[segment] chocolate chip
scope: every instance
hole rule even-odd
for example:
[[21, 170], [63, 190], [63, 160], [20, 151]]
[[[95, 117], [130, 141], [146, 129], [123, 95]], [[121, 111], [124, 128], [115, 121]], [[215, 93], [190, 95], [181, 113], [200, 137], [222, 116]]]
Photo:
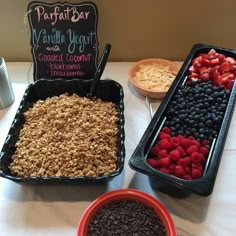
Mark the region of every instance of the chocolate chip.
[[121, 200], [119, 201], [114, 201], [98, 209], [91, 220], [88, 225], [88, 236], [116, 236], [120, 235], [125, 236], [150, 236], [155, 235], [162, 236], [166, 236], [166, 229], [158, 215], [155, 212], [153, 208], [148, 206], [137, 200]]

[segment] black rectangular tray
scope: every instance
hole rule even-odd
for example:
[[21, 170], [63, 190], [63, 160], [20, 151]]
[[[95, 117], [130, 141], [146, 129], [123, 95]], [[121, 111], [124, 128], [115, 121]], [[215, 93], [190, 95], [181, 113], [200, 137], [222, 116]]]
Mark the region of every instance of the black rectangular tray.
[[133, 169], [147, 175], [149, 179], [151, 187], [174, 197], [186, 197], [193, 193], [202, 196], [207, 196], [212, 193], [214, 185], [221, 159], [229, 127], [235, 104], [236, 92], [236, 85], [235, 81], [233, 87], [231, 90], [228, 103], [220, 130], [214, 143], [211, 147], [210, 153], [206, 162], [202, 177], [198, 179], [190, 180], [185, 180], [156, 170], [149, 165], [146, 161], [152, 148], [156, 141], [158, 133], [159, 133], [164, 121], [164, 115], [168, 105], [173, 96], [180, 86], [185, 83], [186, 77], [188, 74], [188, 70], [191, 64], [192, 60], [202, 53], [206, 53], [210, 51], [210, 49], [214, 49], [218, 52], [236, 59], [236, 51], [224, 48], [203, 44], [195, 44], [192, 48], [189, 54], [183, 64], [172, 85], [163, 100], [147, 128], [136, 148], [129, 161], [129, 166]]
[[66, 93], [72, 94], [75, 93], [82, 97], [86, 97], [90, 89], [93, 80], [84, 80], [76, 79], [68, 80], [59, 78], [53, 80], [41, 79], [29, 85], [24, 94], [9, 131], [0, 153], [0, 176], [19, 183], [33, 184], [42, 183], [50, 184], [77, 183], [104, 183], [121, 173], [124, 167], [125, 152], [124, 139], [125, 141], [124, 122], [124, 108], [123, 97], [124, 99], [123, 89], [121, 85], [115, 81], [111, 80], [101, 80], [97, 86], [94, 94], [97, 98], [101, 98], [102, 100], [112, 102], [117, 105], [119, 114], [119, 131], [117, 161], [117, 168], [115, 172], [109, 175], [96, 177], [88, 177], [84, 176], [80, 177], [24, 177], [16, 177], [10, 173], [9, 166], [12, 161], [12, 156], [16, 149], [15, 145], [18, 139], [20, 131], [24, 124], [24, 118], [23, 113], [28, 110], [29, 107], [32, 107], [35, 102], [39, 100], [44, 100], [49, 97], [56, 96]]

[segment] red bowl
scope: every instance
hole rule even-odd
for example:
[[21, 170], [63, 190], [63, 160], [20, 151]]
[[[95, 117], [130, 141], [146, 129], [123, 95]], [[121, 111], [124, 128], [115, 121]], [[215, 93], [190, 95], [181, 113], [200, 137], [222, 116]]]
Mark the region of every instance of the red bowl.
[[96, 200], [91, 203], [82, 216], [78, 227], [77, 236], [87, 236], [87, 231], [88, 225], [96, 211], [101, 207], [108, 204], [113, 201], [126, 200], [137, 200], [144, 204], [145, 204], [152, 207], [164, 225], [164, 226], [166, 230], [166, 236], [176, 236], [176, 229], [172, 218], [168, 211], [158, 200], [151, 196], [146, 193], [142, 192], [138, 190], [130, 189], [121, 189], [119, 190], [114, 190], [106, 193], [97, 198]]

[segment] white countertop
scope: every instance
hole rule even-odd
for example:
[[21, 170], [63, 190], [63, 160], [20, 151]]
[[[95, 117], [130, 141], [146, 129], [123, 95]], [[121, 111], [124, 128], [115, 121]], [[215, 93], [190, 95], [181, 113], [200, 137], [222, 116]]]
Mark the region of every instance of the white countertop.
[[[79, 220], [87, 206], [97, 197], [105, 192], [121, 188], [132, 188], [144, 191], [155, 197], [165, 205], [170, 212], [177, 227], [185, 230], [195, 236], [232, 236], [236, 235], [236, 227], [235, 223], [236, 215], [236, 128], [236, 116], [234, 113], [231, 123], [222, 157], [213, 192], [209, 197], [200, 197], [195, 194], [183, 199], [176, 199], [151, 188], [147, 176], [136, 172], [130, 169], [128, 165], [128, 161], [148, 125], [150, 121], [150, 115], [145, 103], [145, 97], [139, 95], [128, 82], [128, 69], [132, 63], [128, 62], [114, 63], [108, 63], [103, 74], [102, 79], [110, 78], [122, 84], [124, 90], [125, 116], [125, 137], [126, 158], [124, 171], [107, 185], [95, 186], [26, 186], [18, 184], [4, 178], [0, 178], [0, 235], [5, 236], [11, 235], [20, 236], [76, 236], [76, 233]], [[25, 89], [32, 80], [32, 71], [30, 68], [31, 63], [19, 63], [7, 63], [7, 68], [11, 79], [14, 92], [16, 99], [12, 106], [6, 109], [0, 111], [0, 151], [6, 138], [9, 128], [14, 117]], [[158, 106], [161, 100], [154, 100], [154, 107]]]

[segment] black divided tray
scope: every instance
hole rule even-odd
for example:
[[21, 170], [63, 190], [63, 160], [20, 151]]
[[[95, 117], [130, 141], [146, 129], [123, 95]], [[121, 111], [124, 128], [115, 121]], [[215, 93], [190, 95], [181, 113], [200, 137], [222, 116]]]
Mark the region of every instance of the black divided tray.
[[63, 184], [64, 183], [105, 183], [121, 173], [124, 167], [125, 152], [124, 139], [125, 141], [124, 124], [124, 105], [123, 101], [124, 95], [122, 86], [118, 83], [112, 80], [101, 80], [97, 86], [94, 94], [97, 98], [101, 98], [104, 101], [114, 102], [117, 106], [119, 114], [119, 136], [118, 143], [117, 164], [117, 168], [115, 172], [109, 175], [96, 177], [88, 177], [84, 176], [80, 177], [25, 177], [23, 178], [12, 175], [9, 169], [9, 166], [12, 161], [12, 156], [16, 149], [15, 145], [18, 139], [20, 131], [24, 124], [24, 118], [23, 113], [33, 106], [34, 103], [39, 100], [44, 100], [48, 97], [57, 96], [61, 94], [67, 93], [71, 94], [75, 93], [82, 97], [87, 96], [93, 80], [84, 80], [76, 79], [68, 80], [59, 78], [52, 80], [41, 79], [29, 85], [24, 94], [9, 131], [0, 154], [0, 176], [11, 180], [20, 183], [32, 184], [43, 183]]
[[133, 169], [147, 175], [149, 179], [151, 187], [174, 197], [186, 197], [193, 193], [202, 196], [207, 196], [211, 194], [213, 190], [215, 181], [220, 163], [225, 142], [235, 104], [236, 90], [236, 83], [234, 83], [230, 93], [227, 106], [224, 117], [217, 135], [215, 139], [211, 144], [211, 148], [205, 166], [202, 177], [192, 180], [185, 180], [159, 171], [154, 169], [146, 161], [150, 154], [150, 150], [156, 142], [157, 136], [164, 124], [165, 113], [172, 98], [181, 85], [183, 85], [188, 75], [188, 70], [191, 65], [192, 60], [202, 53], [208, 53], [211, 49], [215, 49], [216, 52], [224, 54], [226, 56], [236, 58], [236, 51], [204, 44], [197, 44], [194, 45], [182, 66], [167, 94], [166, 95], [155, 114], [138, 144], [129, 161], [129, 166]]

